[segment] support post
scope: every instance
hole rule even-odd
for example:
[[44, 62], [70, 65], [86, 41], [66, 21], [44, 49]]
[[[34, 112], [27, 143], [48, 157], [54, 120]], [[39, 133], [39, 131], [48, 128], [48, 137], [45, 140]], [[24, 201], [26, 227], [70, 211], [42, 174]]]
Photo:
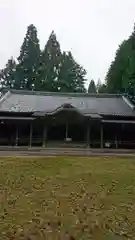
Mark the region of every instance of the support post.
[[33, 129], [32, 122], [30, 125], [30, 134], [29, 145], [31, 148], [32, 144], [32, 139]]
[[65, 138], [67, 141], [68, 135], [68, 123], [66, 123], [66, 129]]
[[44, 125], [43, 130], [43, 142], [42, 146], [45, 147], [46, 147], [47, 135], [47, 129], [46, 125]]
[[18, 124], [16, 127], [16, 133], [15, 146], [18, 146], [18, 134], [19, 136], [18, 129]]
[[88, 149], [90, 146], [90, 124], [88, 124], [87, 129], [87, 139]]
[[100, 135], [101, 133], [100, 138], [100, 147], [103, 148], [104, 147], [103, 140], [103, 124], [101, 122], [101, 131]]
[[117, 132], [115, 135], [115, 141], [116, 149], [118, 149], [118, 141]]

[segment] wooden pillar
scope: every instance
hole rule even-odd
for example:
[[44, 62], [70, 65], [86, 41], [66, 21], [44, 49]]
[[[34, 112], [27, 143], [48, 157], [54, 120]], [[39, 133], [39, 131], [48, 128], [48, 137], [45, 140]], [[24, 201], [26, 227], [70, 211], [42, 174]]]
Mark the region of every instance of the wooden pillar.
[[16, 133], [15, 146], [18, 146], [18, 136], [19, 134], [18, 129], [18, 125], [16, 125]]
[[87, 139], [88, 149], [90, 146], [90, 122], [87, 127]]
[[32, 144], [32, 140], [33, 128], [32, 123], [30, 123], [30, 134], [29, 145], [31, 148]]
[[43, 130], [43, 145], [41, 146], [46, 147], [47, 135], [47, 127], [48, 126], [44, 125]]
[[100, 132], [101, 130], [100, 135], [100, 147], [103, 148], [104, 147], [103, 138], [103, 124], [101, 122], [101, 127]]
[[66, 123], [66, 128], [65, 139], [69, 138], [68, 137], [68, 123]]
[[115, 140], [116, 150], [118, 147], [118, 141], [117, 132], [115, 135]]

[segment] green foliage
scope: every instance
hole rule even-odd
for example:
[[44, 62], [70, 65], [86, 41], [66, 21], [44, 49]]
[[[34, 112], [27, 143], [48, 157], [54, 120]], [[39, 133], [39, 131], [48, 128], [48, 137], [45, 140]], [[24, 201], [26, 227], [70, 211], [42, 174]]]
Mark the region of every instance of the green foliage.
[[17, 80], [15, 86], [17, 88], [25, 89], [30, 90], [34, 88], [37, 84], [39, 77], [38, 69], [39, 69], [41, 58], [41, 53], [39, 43], [39, 41], [37, 37], [37, 32], [36, 27], [32, 24], [28, 26], [26, 35], [23, 42], [22, 47], [21, 45], [20, 56], [18, 57], [17, 74]]
[[129, 62], [132, 51], [130, 51], [131, 46], [129, 45], [128, 41], [123, 41], [123, 42], [119, 47], [116, 53], [116, 55], [115, 59], [112, 63], [110, 67], [106, 77], [107, 89], [109, 93], [121, 93], [126, 91], [127, 84], [128, 78], [127, 70], [129, 66]]
[[135, 28], [134, 26], [134, 30], [128, 41], [131, 47], [132, 51], [131, 53], [132, 53], [129, 58], [129, 63], [128, 67], [126, 71], [126, 76], [128, 77], [127, 86], [127, 91], [126, 91], [129, 96], [130, 99], [131, 97], [131, 100], [135, 102]]
[[98, 92], [99, 93], [107, 93], [107, 89], [106, 84], [103, 84], [99, 87]]
[[[52, 91], [69, 92], [86, 92], [85, 85], [86, 77], [85, 79], [86, 73], [85, 69], [76, 62], [71, 52], [61, 52], [60, 45], [53, 30], [42, 52], [40, 49], [39, 40], [37, 36], [37, 28], [32, 24], [27, 27], [27, 32], [20, 50], [20, 55], [15, 63], [13, 58], [9, 59], [4, 69], [0, 70], [0, 84], [1, 88], [10, 88], [32, 90]], [[103, 84], [99, 81], [96, 87], [94, 80], [91, 80], [88, 89], [88, 93], [122, 93], [126, 94], [130, 97], [132, 101], [135, 101], [135, 42], [135, 26], [131, 35], [128, 39], [123, 41], [120, 45], [116, 53], [115, 59], [111, 64], [108, 70], [105, 80], [105, 84]]]
[[59, 78], [58, 85], [58, 91], [65, 92], [84, 92], [86, 91], [84, 85], [86, 80], [85, 79], [86, 72], [83, 68], [83, 67], [78, 64], [73, 57], [71, 52], [63, 52], [62, 56], [61, 57], [61, 61]]
[[96, 88], [98, 93], [107, 93], [107, 88], [106, 84], [102, 84], [100, 79], [99, 78]]
[[116, 54], [115, 58], [111, 65], [109, 69], [106, 77], [107, 91], [110, 93], [126, 93], [129, 95], [135, 95], [135, 27], [134, 30], [130, 37], [126, 40], [122, 42], [117, 51]]
[[96, 87], [94, 80], [91, 80], [88, 88], [88, 93], [96, 93], [97, 92]]
[[16, 63], [14, 59], [12, 58], [10, 58], [7, 63], [5, 67], [5, 68], [0, 71], [0, 80], [1, 88], [14, 88], [16, 76]]
[[85, 82], [85, 76], [86, 72], [74, 59], [71, 53], [72, 52], [61, 52], [60, 45], [58, 41], [54, 32], [52, 32], [42, 53], [42, 65], [41, 70], [42, 82], [41, 89], [45, 91], [53, 91], [58, 92], [56, 91], [65, 92], [84, 92], [85, 90], [84, 84]]
[[84, 85], [86, 80], [85, 78], [86, 72], [84, 68], [77, 63], [73, 57], [71, 52], [61, 52], [60, 45], [56, 37], [56, 35], [53, 30], [46, 44], [42, 52], [41, 53], [39, 42], [37, 35], [37, 30], [35, 26], [31, 24], [27, 27], [27, 32], [20, 50], [20, 55], [19, 55], [17, 63], [12, 59], [9, 60], [5, 68], [1, 70], [0, 74], [0, 78], [1, 88], [5, 87], [18, 89], [33, 90], [49, 91], [56, 92], [60, 91], [61, 92], [85, 92], [86, 90]]
[[44, 91], [57, 91], [58, 89], [58, 81], [60, 69], [61, 59], [62, 54], [61, 51], [59, 42], [58, 42], [55, 34], [53, 30], [48, 40], [42, 53], [41, 61], [42, 63], [40, 70], [41, 82], [40, 89], [42, 89]]
[[23, 43], [21, 47], [20, 55], [18, 58], [18, 63], [16, 67], [16, 80], [14, 86], [17, 89], [25, 89], [30, 90], [34, 89], [37, 90], [57, 92], [57, 91], [66, 92], [85, 92], [85, 86], [84, 88], [86, 71], [75, 61], [71, 53], [71, 52], [66, 53], [66, 52], [61, 53], [60, 45], [53, 30], [53, 32], [51, 33], [43, 51], [41, 53], [39, 45], [39, 41], [37, 37], [37, 32], [36, 28], [32, 25], [30, 25], [27, 30], [26, 36]]

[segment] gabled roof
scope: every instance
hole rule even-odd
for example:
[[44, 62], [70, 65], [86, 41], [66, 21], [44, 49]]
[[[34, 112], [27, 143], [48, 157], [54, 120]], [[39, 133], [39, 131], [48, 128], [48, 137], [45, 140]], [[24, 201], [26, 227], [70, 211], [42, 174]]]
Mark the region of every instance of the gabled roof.
[[83, 115], [83, 112], [81, 111], [70, 103], [65, 103], [63, 104], [57, 108], [52, 111], [49, 111], [48, 113], [49, 115], [53, 115], [64, 110], [69, 111], [74, 111], [81, 115]]
[[34, 111], [33, 116], [37, 116], [41, 117], [47, 115], [45, 114], [49, 115], [53, 115], [65, 110], [67, 111], [71, 111], [69, 112], [73, 111], [76, 112], [81, 115], [84, 115], [83, 112], [80, 111], [76, 108], [70, 104], [62, 104], [62, 105], [52, 111], [45, 112], [41, 112], [37, 111], [39, 112], [35, 112]]
[[131, 104], [127, 98], [120, 95], [98, 94], [94, 95], [94, 94], [66, 93], [55, 93], [41, 92], [17, 90], [10, 90], [3, 94], [0, 100], [0, 112], [24, 112], [29, 113], [27, 112], [34, 113], [39, 112], [43, 115], [44, 114], [48, 114], [55, 111], [63, 106], [68, 104], [74, 108], [79, 112], [87, 116], [91, 114], [104, 115], [130, 116], [135, 116], [134, 106]]

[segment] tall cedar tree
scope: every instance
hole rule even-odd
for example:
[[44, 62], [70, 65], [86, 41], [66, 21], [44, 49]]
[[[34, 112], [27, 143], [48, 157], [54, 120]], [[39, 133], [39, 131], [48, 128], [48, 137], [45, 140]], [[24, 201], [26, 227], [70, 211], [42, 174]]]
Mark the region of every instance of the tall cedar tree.
[[62, 92], [85, 92], [86, 90], [84, 85], [86, 80], [85, 79], [86, 72], [85, 69], [76, 62], [71, 53], [72, 52], [63, 52], [62, 57], [60, 68], [59, 81], [57, 82], [59, 82], [58, 86], [58, 90]]
[[40, 83], [40, 79], [39, 68], [41, 60], [41, 54], [38, 37], [37, 36], [37, 31], [36, 27], [32, 24], [28, 26], [26, 35], [24, 39], [24, 41], [21, 47], [20, 55], [18, 58], [18, 64], [16, 69], [17, 75], [17, 80], [15, 83], [15, 87], [18, 89], [22, 89], [31, 90], [33, 89], [38, 90]]
[[128, 40], [128, 44], [130, 45], [131, 51], [129, 59], [129, 64], [127, 69], [126, 70], [125, 78], [127, 82], [126, 87], [127, 85], [127, 91], [126, 91], [133, 102], [135, 102], [135, 26], [134, 24], [134, 29], [132, 34], [131, 35]]
[[97, 92], [96, 87], [94, 80], [91, 80], [89, 84], [88, 91], [88, 93], [96, 93]]
[[61, 55], [62, 55], [59, 42], [58, 42], [55, 34], [53, 30], [48, 40], [42, 53], [42, 64], [40, 70], [41, 77], [42, 81], [40, 88], [44, 91], [58, 91], [58, 82], [61, 62]]
[[102, 84], [101, 80], [99, 78], [97, 85], [96, 84], [97, 93], [107, 93], [107, 88], [106, 84]]
[[16, 64], [15, 60], [11, 57], [8, 61], [5, 67], [5, 68], [0, 71], [0, 82], [1, 88], [14, 88], [16, 76]]
[[101, 85], [98, 90], [98, 93], [107, 93], [107, 88], [106, 84], [101, 84]]
[[130, 45], [128, 41], [123, 41], [116, 53], [116, 55], [115, 59], [112, 63], [107, 74], [106, 79], [107, 89], [109, 93], [122, 93], [126, 92], [126, 90], [128, 82], [128, 75], [127, 70], [128, 72], [129, 62], [132, 54], [131, 43]]
[[86, 90], [84, 85], [86, 80], [85, 79], [86, 72], [75, 60], [70, 52], [66, 53], [66, 52], [61, 53], [60, 45], [56, 38], [55, 32], [52, 32], [41, 54], [39, 43], [37, 36], [37, 31], [35, 25], [28, 25], [27, 32], [20, 50], [20, 55], [18, 58], [18, 64], [15, 65], [15, 61], [14, 63], [13, 60], [9, 60], [7, 65], [5, 69], [1, 71], [1, 79], [2, 85], [12, 88], [13, 87], [17, 89], [36, 90], [48, 91], [77, 92], [85, 92]]
[[118, 92], [122, 93], [126, 93], [129, 95], [135, 95], [135, 27], [134, 25], [134, 29], [130, 37], [122, 43], [116, 53], [116, 55], [115, 59], [112, 63], [107, 74], [106, 78], [107, 90], [110, 92], [116, 93]]

